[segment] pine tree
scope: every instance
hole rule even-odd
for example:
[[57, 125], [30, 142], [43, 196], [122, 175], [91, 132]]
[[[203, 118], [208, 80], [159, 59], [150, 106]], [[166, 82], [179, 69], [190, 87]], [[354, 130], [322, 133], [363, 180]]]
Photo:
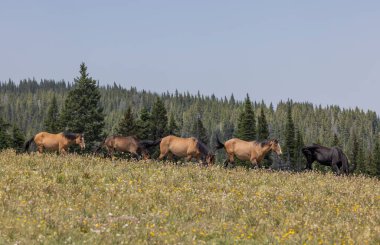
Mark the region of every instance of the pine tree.
[[152, 132], [152, 125], [151, 116], [147, 108], [145, 107], [143, 107], [140, 112], [139, 119], [138, 119], [136, 124], [137, 126], [137, 137], [140, 139], [153, 139]]
[[269, 111], [272, 113], [274, 113], [274, 107], [272, 101], [269, 106]]
[[23, 150], [23, 146], [25, 141], [25, 137], [24, 136], [21, 132], [19, 128], [15, 125], [13, 125], [12, 130], [12, 140], [11, 145], [16, 151], [17, 152], [21, 152]]
[[[264, 111], [264, 107], [265, 105], [263, 101], [261, 106], [260, 113], [260, 114], [258, 118], [257, 128], [258, 140], [261, 141], [268, 139], [269, 135], [269, 132], [268, 125]], [[270, 154], [269, 154], [265, 156], [261, 164], [266, 168], [270, 167], [272, 164], [272, 160], [270, 156]]]
[[364, 174], [368, 173], [367, 168], [366, 160], [365, 155], [364, 149], [363, 148], [361, 144], [360, 143], [359, 149], [358, 162], [358, 172], [360, 172]]
[[375, 146], [373, 152], [373, 161], [375, 168], [375, 176], [376, 174], [379, 178], [380, 176], [380, 143], [379, 136], [376, 136], [375, 142]]
[[229, 121], [224, 121], [223, 124], [221, 134], [222, 134], [222, 138], [227, 139], [229, 139], [233, 137], [235, 128], [233, 123]]
[[179, 128], [176, 123], [173, 112], [170, 115], [169, 119], [168, 130], [169, 135], [177, 135], [178, 133]]
[[269, 132], [268, 125], [264, 111], [263, 107], [261, 107], [260, 116], [258, 118], [258, 130], [257, 128], [258, 134], [258, 140], [264, 140], [268, 138], [269, 136]]
[[137, 127], [135, 121], [132, 111], [130, 107], [128, 107], [127, 110], [124, 115], [123, 119], [120, 121], [116, 131], [117, 134], [123, 136], [128, 136], [137, 135], [138, 133]]
[[337, 134], [334, 133], [333, 139], [332, 146], [337, 146], [338, 148], [340, 144]]
[[152, 137], [156, 139], [161, 138], [167, 135], [168, 133], [167, 124], [168, 126], [167, 112], [165, 108], [164, 104], [161, 99], [158, 96], [153, 106], [151, 115], [152, 123]]
[[207, 132], [202, 122], [201, 117], [197, 117], [197, 118], [194, 124], [193, 125], [191, 132], [192, 136], [193, 136], [198, 139], [202, 141], [203, 143], [208, 144], [209, 142], [209, 136], [208, 138]]
[[306, 162], [304, 160], [304, 157], [301, 151], [301, 150], [304, 145], [303, 137], [300, 130], [296, 130], [296, 136], [295, 143], [296, 147], [295, 148], [295, 160], [293, 166], [293, 167], [297, 169], [301, 169], [301, 168], [306, 165], [302, 162]]
[[59, 133], [60, 129], [59, 122], [59, 113], [57, 101], [55, 94], [54, 94], [49, 107], [48, 110], [47, 116], [44, 123], [45, 131], [49, 132], [50, 133]]
[[244, 108], [242, 112], [241, 112], [238, 120], [238, 124], [235, 136], [240, 139], [248, 141], [252, 141], [256, 139], [256, 124], [255, 117], [251, 102], [248, 93], [244, 103]]
[[[376, 174], [376, 166], [374, 160], [373, 151], [368, 151], [366, 156], [365, 157], [365, 164], [366, 174], [373, 176], [377, 175]], [[364, 151], [363, 152], [364, 154]]]
[[351, 154], [352, 163], [356, 164], [357, 168], [356, 171], [359, 173], [365, 173], [364, 159], [363, 152], [360, 142], [356, 134], [357, 133], [353, 133], [352, 140], [352, 156]]
[[10, 126], [10, 124], [5, 121], [0, 117], [0, 150], [8, 148], [11, 146], [11, 137], [8, 132], [8, 130]]
[[288, 102], [287, 113], [287, 118], [285, 130], [285, 151], [284, 151], [287, 155], [288, 159], [293, 167], [295, 166], [295, 162], [294, 164], [295, 158], [296, 147], [295, 136], [295, 128], [292, 117], [292, 109], [291, 104], [292, 103]]
[[235, 103], [235, 99], [233, 94], [231, 94], [229, 101], [230, 104], [234, 105]]
[[95, 80], [88, 76], [86, 64], [82, 63], [80, 66], [80, 76], [75, 79], [73, 88], [69, 93], [65, 101], [61, 116], [63, 124], [63, 128], [67, 131], [78, 133], [84, 133], [86, 144], [86, 150], [91, 151], [95, 143], [101, 141], [103, 138], [104, 118], [103, 109], [100, 103], [100, 92]]

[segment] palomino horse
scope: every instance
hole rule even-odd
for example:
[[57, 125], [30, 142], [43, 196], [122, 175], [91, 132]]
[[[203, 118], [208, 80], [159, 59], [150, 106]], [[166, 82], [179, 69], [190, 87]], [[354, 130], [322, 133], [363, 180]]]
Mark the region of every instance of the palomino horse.
[[327, 166], [331, 166], [338, 176], [341, 172], [347, 175], [355, 170], [357, 164], [353, 164], [351, 168], [349, 166], [348, 160], [346, 156], [340, 148], [336, 147], [331, 148], [323, 146], [316, 144], [311, 144], [313, 145], [306, 146], [302, 148], [302, 152], [307, 160], [307, 164], [306, 169], [312, 170], [312, 162], [316, 161], [323, 165]]
[[258, 166], [268, 152], [272, 150], [279, 155], [281, 155], [282, 151], [277, 139], [266, 140], [262, 142], [252, 141], [249, 142], [235, 138], [228, 140], [223, 145], [217, 137], [217, 149], [225, 148], [226, 152], [227, 152], [228, 156], [224, 163], [224, 167], [228, 167], [228, 163], [234, 164], [234, 156], [243, 161], [250, 161], [254, 166]]
[[82, 150], [85, 148], [84, 135], [79, 133], [67, 133], [65, 132], [56, 134], [52, 134], [45, 132], [40, 132], [34, 136], [29, 140], [25, 144], [24, 151], [28, 151], [30, 146], [33, 142], [37, 145], [38, 153], [42, 153], [45, 149], [49, 151], [57, 151], [63, 154], [67, 153], [69, 145], [75, 144], [79, 145]]
[[187, 162], [194, 158], [198, 161], [202, 159], [204, 165], [209, 165], [214, 164], [215, 160], [215, 156], [213, 152], [209, 150], [207, 146], [199, 140], [193, 137], [187, 138], [183, 138], [171, 135], [161, 138], [160, 147], [160, 153], [159, 160], [162, 160], [166, 155], [170, 159], [172, 159], [172, 155], [179, 157], [185, 157]]
[[157, 145], [161, 142], [160, 141], [140, 140], [133, 136], [126, 136], [128, 137], [120, 136], [108, 136], [103, 142], [96, 150], [95, 152], [99, 152], [100, 149], [105, 146], [107, 150], [110, 157], [112, 158], [115, 151], [118, 152], [127, 152], [132, 153], [130, 154], [138, 160], [142, 154], [143, 159], [146, 160], [150, 158], [147, 148]]

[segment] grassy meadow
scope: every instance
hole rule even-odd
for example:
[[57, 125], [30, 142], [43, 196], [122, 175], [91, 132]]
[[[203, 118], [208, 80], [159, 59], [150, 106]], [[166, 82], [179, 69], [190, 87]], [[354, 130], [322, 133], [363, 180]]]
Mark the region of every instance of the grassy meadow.
[[302, 173], [274, 172], [263, 170], [247, 170], [243, 168], [225, 169], [218, 166], [205, 168], [192, 164], [183, 165], [165, 164], [153, 161], [138, 162], [112, 161], [95, 157], [44, 155], [17, 155], [12, 151], [0, 152], [0, 244], [84, 244], [124, 244], [174, 244], [224, 244], [228, 243], [253, 244], [380, 244], [380, 180], [362, 176], [342, 177], [314, 172]]

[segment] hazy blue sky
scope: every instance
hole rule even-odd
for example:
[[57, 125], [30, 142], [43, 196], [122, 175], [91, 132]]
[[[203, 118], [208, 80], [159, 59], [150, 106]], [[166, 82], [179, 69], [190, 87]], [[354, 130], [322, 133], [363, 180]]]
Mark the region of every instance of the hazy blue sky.
[[116, 82], [128, 87], [132, 86], [157, 92], [174, 90], [195, 92], [199, 90], [204, 94], [214, 93], [219, 97], [233, 93], [238, 98], [243, 98], [247, 92], [254, 99], [276, 102], [290, 98], [296, 101], [308, 101], [318, 104], [336, 104], [346, 107], [358, 107], [380, 111], [380, 1], [269, 1], [95, 1], [2, 1], [0, 3], [0, 80], [17, 80], [30, 77], [72, 81], [78, 75], [79, 65], [82, 61], [86, 62], [91, 76], [103, 84]]

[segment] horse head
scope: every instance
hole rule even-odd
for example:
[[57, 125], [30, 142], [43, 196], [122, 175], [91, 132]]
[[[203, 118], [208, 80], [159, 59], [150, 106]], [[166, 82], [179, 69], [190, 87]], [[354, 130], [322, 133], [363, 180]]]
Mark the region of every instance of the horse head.
[[85, 147], [84, 135], [83, 133], [79, 133], [75, 139], [75, 143], [79, 145], [82, 151]]
[[215, 154], [213, 152], [209, 152], [206, 156], [206, 160], [205, 158], [207, 165], [214, 165], [215, 163]]
[[148, 151], [147, 150], [143, 150], [142, 153], [142, 159], [145, 160], [149, 160], [150, 159], [150, 155]]
[[277, 155], [281, 155], [282, 154], [282, 150], [280, 145], [277, 139], [274, 139], [270, 140], [270, 142], [271, 150], [277, 154]]

